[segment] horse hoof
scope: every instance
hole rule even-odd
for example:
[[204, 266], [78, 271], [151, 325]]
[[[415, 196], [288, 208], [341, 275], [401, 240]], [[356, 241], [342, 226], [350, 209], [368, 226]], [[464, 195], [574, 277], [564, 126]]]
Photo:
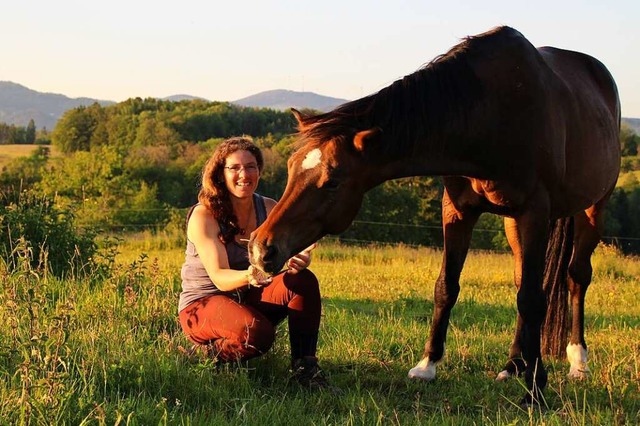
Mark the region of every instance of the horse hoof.
[[589, 377], [590, 373], [588, 367], [585, 367], [581, 368], [571, 368], [569, 373], [567, 375], [568, 378], [574, 380], [585, 380]]
[[584, 380], [589, 376], [590, 372], [587, 362], [588, 356], [588, 352], [586, 348], [580, 344], [569, 344], [566, 350], [568, 359], [570, 363], [570, 371], [567, 376], [569, 379], [580, 380]]
[[503, 370], [497, 375], [496, 380], [497, 381], [502, 382], [508, 380], [511, 376], [511, 375], [507, 370]]
[[519, 405], [521, 409], [526, 410], [532, 409], [539, 410], [541, 406], [538, 402], [538, 401], [528, 396], [529, 397], [525, 397], [521, 400]]
[[538, 391], [528, 392], [522, 399], [519, 404], [521, 408], [526, 410], [529, 409], [533, 409], [540, 410], [545, 406], [541, 403], [545, 401], [544, 400], [542, 392]]
[[425, 358], [413, 368], [408, 372], [408, 377], [412, 379], [417, 379], [427, 381], [431, 381], [435, 379], [436, 375], [436, 370], [435, 363], [431, 362], [428, 358]]

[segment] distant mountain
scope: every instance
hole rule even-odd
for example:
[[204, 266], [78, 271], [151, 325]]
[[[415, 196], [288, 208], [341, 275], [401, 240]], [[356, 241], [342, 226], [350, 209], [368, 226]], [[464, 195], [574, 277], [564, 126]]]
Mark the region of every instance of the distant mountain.
[[635, 133], [640, 135], [640, 118], [628, 118], [622, 117], [622, 122], [627, 124], [631, 129], [635, 131]]
[[[77, 98], [72, 98], [59, 94], [38, 92], [16, 83], [5, 81], [0, 81], [0, 123], [4, 123], [25, 126], [33, 118], [38, 129], [45, 127], [49, 130], [53, 129], [57, 121], [65, 111], [82, 105], [88, 106], [96, 102], [104, 106], [113, 104], [116, 102], [105, 100], [99, 100], [85, 97]], [[292, 107], [299, 109], [309, 108], [324, 112], [329, 111], [349, 100], [329, 97], [310, 92], [299, 92], [288, 90], [271, 90], [266, 91], [231, 102], [231, 103], [242, 106], [286, 110]], [[162, 98], [165, 100], [174, 101], [193, 100], [197, 99], [208, 102], [205, 98], [183, 94], [179, 94]], [[621, 118], [624, 123], [640, 135], [640, 118]]]
[[115, 102], [86, 98], [72, 98], [59, 94], [37, 92], [19, 84], [6, 81], [0, 81], [0, 122], [22, 126], [26, 126], [31, 118], [39, 129], [45, 127], [49, 130], [53, 129], [57, 121], [65, 111], [82, 105], [87, 106], [97, 102], [104, 106]]
[[[26, 126], [31, 118], [39, 129], [45, 127], [49, 130], [53, 129], [57, 121], [67, 110], [81, 106], [88, 106], [96, 102], [104, 106], [114, 104], [113, 101], [88, 98], [70, 98], [62, 94], [46, 93], [36, 91], [19, 84], [7, 81], [0, 81], [0, 123], [4, 123], [22, 126]], [[292, 107], [300, 109], [307, 108], [323, 111], [329, 111], [348, 100], [319, 95], [311, 92], [298, 92], [287, 90], [270, 90], [231, 102], [232, 103], [241, 106], [286, 110]], [[196, 100], [209, 101], [205, 98], [184, 94], [176, 94], [162, 99], [172, 101]]]
[[316, 94], [311, 92], [299, 92], [288, 90], [270, 90], [240, 99], [233, 101], [232, 103], [240, 106], [269, 108], [279, 110], [287, 110], [292, 107], [297, 109], [308, 108], [326, 112], [348, 101], [345, 99], [334, 98]]
[[206, 101], [204, 102], [208, 102], [210, 101], [206, 99], [201, 97], [193, 96], [185, 94], [179, 94], [170, 96], [161, 99], [174, 102], [197, 100]]

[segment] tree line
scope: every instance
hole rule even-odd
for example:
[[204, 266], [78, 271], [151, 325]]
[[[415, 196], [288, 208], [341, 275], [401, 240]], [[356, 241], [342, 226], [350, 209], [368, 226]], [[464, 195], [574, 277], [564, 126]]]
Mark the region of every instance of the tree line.
[[11, 124], [1, 123], [0, 121], [0, 145], [13, 144], [45, 144], [50, 143], [47, 130], [44, 129], [37, 131], [34, 119], [30, 119], [27, 126], [19, 126]]
[[[58, 207], [74, 213], [77, 224], [94, 229], [182, 226], [184, 210], [196, 201], [201, 169], [217, 144], [229, 136], [249, 135], [264, 152], [265, 168], [258, 191], [277, 200], [283, 192], [287, 177], [286, 162], [294, 148], [295, 121], [289, 112], [243, 107], [224, 102], [210, 102], [199, 100], [174, 101], [134, 98], [108, 107], [96, 104], [74, 108], [64, 114], [49, 135], [52, 145], [65, 155], [52, 159], [45, 144], [30, 156], [14, 160], [0, 174], [0, 190], [19, 187], [53, 200]], [[381, 241], [438, 246], [442, 245], [440, 200], [443, 190], [441, 179], [432, 177], [414, 177], [387, 182], [369, 192], [353, 225], [340, 238], [354, 240]], [[617, 242], [627, 252], [640, 253], [640, 182], [640, 162], [637, 155], [638, 135], [625, 126], [621, 134], [621, 150], [625, 154], [621, 183], [611, 197], [605, 234], [620, 237]], [[473, 247], [500, 250], [508, 249], [500, 217], [482, 215], [473, 239]]]

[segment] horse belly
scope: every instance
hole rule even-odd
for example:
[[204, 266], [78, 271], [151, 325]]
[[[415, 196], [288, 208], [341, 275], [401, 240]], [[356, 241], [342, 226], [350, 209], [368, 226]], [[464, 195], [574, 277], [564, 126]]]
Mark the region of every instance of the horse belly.
[[513, 185], [505, 181], [498, 181], [474, 179], [469, 179], [472, 191], [489, 203], [484, 207], [487, 211], [498, 214], [508, 215], [521, 209], [526, 202], [527, 198], [526, 195], [528, 191]]
[[582, 137], [567, 141], [566, 154], [566, 172], [561, 182], [550, 183], [552, 203], [552, 209], [557, 210], [556, 217], [567, 216], [590, 207], [608, 195], [615, 185], [618, 177], [620, 165], [620, 152], [617, 139], [607, 132], [594, 126], [590, 132], [582, 132]]

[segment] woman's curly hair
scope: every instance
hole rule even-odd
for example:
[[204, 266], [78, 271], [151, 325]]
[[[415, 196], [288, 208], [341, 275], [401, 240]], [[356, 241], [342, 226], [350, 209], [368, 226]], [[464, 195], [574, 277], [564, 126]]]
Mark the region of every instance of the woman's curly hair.
[[220, 225], [221, 232], [219, 237], [224, 244], [229, 243], [240, 231], [239, 222], [233, 210], [228, 189], [225, 184], [224, 169], [227, 157], [234, 152], [243, 150], [251, 153], [256, 159], [259, 171], [262, 172], [264, 161], [261, 151], [249, 137], [232, 137], [222, 142], [215, 150], [204, 166], [202, 174], [202, 186], [198, 195], [199, 202], [212, 212], [214, 217]]

